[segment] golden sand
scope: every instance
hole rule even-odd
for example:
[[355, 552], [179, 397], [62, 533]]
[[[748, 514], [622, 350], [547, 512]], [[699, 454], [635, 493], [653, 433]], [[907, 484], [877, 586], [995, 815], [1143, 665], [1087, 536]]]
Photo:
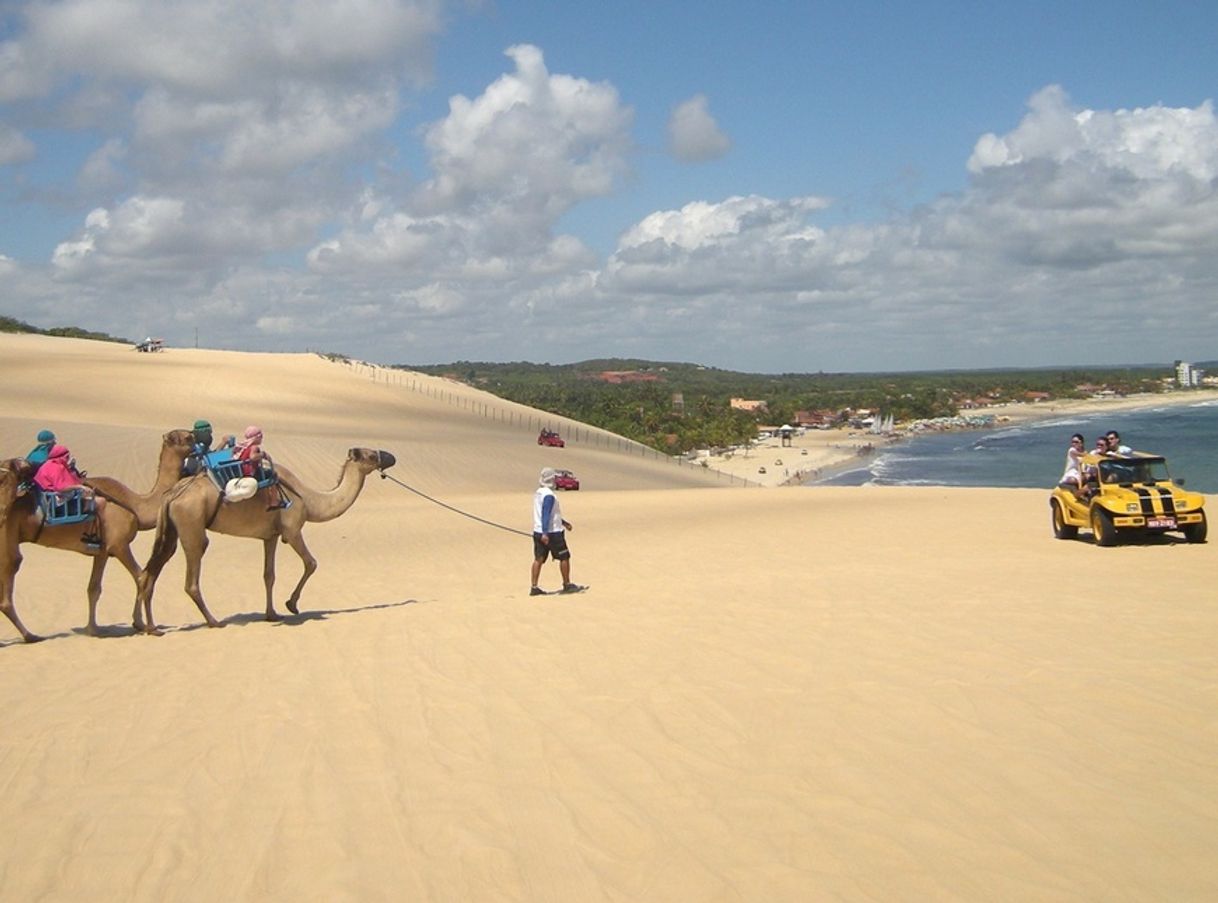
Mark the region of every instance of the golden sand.
[[[1218, 545], [1158, 542], [1105, 549], [1051, 538], [1046, 491], [907, 488], [757, 490], [600, 441], [590, 432], [560, 451], [537, 446], [534, 413], [440, 380], [299, 356], [174, 349], [146, 356], [119, 345], [0, 335], [0, 442], [7, 456], [25, 453], [39, 427], [51, 427], [88, 470], [149, 488], [162, 432], [206, 416], [222, 433], [262, 425], [268, 451], [319, 489], [333, 485], [348, 447], [387, 448], [397, 456], [396, 479], [463, 511], [526, 532], [539, 467], [570, 467], [585, 487], [561, 497], [572, 531], [573, 577], [592, 589], [575, 597], [527, 595], [530, 540], [442, 508], [392, 482], [371, 477], [350, 512], [304, 531], [321, 567], [306, 588], [299, 617], [264, 623], [261, 543], [215, 535], [203, 563], [202, 590], [226, 629], [207, 629], [182, 589], [182, 554], [170, 561], [155, 598], [164, 637], [131, 635], [132, 580], [112, 563], [101, 602], [102, 638], [84, 636], [88, 559], [27, 544], [14, 595], [25, 624], [49, 639], [29, 646], [0, 618], [0, 825], [0, 900], [359, 901], [1213, 900], [1218, 897], [1218, 607], [1214, 590]], [[300, 573], [295, 554], [279, 547], [279, 607]], [[140, 534], [136, 558], [146, 559], [152, 536]]]

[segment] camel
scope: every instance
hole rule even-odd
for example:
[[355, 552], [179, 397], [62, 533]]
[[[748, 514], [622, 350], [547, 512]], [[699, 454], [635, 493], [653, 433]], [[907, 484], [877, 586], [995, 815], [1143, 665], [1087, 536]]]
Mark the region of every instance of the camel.
[[157, 532], [150, 558], [138, 580], [137, 604], [143, 603], [149, 624], [154, 626], [151, 604], [157, 578], [176, 550], [179, 540], [186, 556], [185, 591], [194, 602], [210, 628], [224, 626], [209, 611], [200, 589], [201, 560], [209, 544], [207, 532], [262, 540], [264, 547], [265, 620], [281, 620], [273, 605], [277, 540], [288, 544], [302, 560], [303, 572], [285, 606], [295, 615], [304, 586], [318, 566], [302, 537], [304, 524], [329, 521], [345, 514], [358, 497], [369, 474], [391, 468], [397, 460], [387, 451], [352, 447], [343, 463], [338, 484], [329, 491], [315, 491], [303, 485], [289, 470], [275, 464], [282, 494], [292, 503], [286, 508], [268, 509], [265, 489], [240, 502], [224, 501], [223, 494], [206, 472], [184, 480], [164, 497], [157, 524]]
[[[72, 551], [91, 556], [93, 563], [87, 591], [89, 606], [87, 634], [95, 637], [98, 632], [96, 614], [106, 565], [111, 557], [118, 559], [130, 574], [138, 589], [139, 567], [129, 546], [139, 531], [155, 527], [162, 494], [179, 480], [182, 462], [192, 449], [193, 434], [186, 430], [174, 430], [164, 434], [156, 477], [152, 489], [146, 494], [136, 493], [117, 480], [105, 477], [85, 477], [82, 481], [102, 497], [110, 500], [98, 518], [97, 529], [102, 538], [102, 548], [93, 548], [82, 542], [85, 524], [46, 525], [34, 492], [20, 494], [7, 502], [0, 496], [7, 517], [0, 544], [0, 577], [3, 581], [4, 594], [0, 603], [27, 643], [42, 639], [22, 627], [13, 606], [12, 594], [16, 573], [22, 561], [19, 544], [29, 542], [52, 548]], [[146, 619], [142, 616], [137, 596], [131, 622], [137, 631], [147, 630]]]
[[10, 539], [8, 524], [9, 512], [33, 474], [33, 468], [24, 458], [13, 458], [0, 461], [0, 607], [26, 642], [36, 642], [42, 638], [26, 629], [18, 616], [12, 599], [14, 578], [21, 562], [18, 544]]

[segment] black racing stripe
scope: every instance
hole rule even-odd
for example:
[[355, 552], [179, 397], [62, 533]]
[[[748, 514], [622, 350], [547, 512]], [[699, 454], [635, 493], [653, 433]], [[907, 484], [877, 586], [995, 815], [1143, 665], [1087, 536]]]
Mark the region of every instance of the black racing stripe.
[[1175, 516], [1176, 510], [1174, 504], [1174, 500], [1170, 489], [1163, 487], [1156, 487], [1160, 494], [1160, 500], [1165, 514], [1171, 515]]
[[1145, 488], [1139, 487], [1134, 489], [1139, 498], [1141, 506], [1141, 511], [1144, 516], [1154, 516], [1156, 512], [1150, 492]]

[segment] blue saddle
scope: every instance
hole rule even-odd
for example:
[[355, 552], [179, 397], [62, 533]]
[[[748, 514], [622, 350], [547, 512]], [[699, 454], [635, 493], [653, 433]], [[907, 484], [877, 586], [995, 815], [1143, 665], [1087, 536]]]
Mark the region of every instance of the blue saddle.
[[[204, 457], [204, 466], [216, 485], [223, 491], [229, 481], [245, 476], [243, 469], [246, 462], [234, 458], [231, 448], [226, 447], [207, 453]], [[257, 479], [259, 489], [265, 488], [277, 482], [277, 478], [270, 467], [259, 466], [254, 475]]]
[[43, 513], [44, 523], [48, 526], [82, 523], [94, 518], [96, 512], [94, 499], [84, 495], [81, 489], [70, 489], [59, 492], [51, 492], [39, 490], [38, 503]]

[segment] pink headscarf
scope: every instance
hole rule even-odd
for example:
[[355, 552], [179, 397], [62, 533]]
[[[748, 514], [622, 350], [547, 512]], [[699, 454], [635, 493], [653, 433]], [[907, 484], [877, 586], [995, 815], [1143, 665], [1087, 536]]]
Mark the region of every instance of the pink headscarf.
[[238, 445], [241, 447], [247, 447], [258, 443], [263, 438], [262, 430], [256, 426], [252, 425], [247, 427], [244, 433], [244, 440]]
[[48, 459], [67, 458], [70, 456], [69, 450], [64, 446], [56, 444], [50, 450], [48, 454]]

